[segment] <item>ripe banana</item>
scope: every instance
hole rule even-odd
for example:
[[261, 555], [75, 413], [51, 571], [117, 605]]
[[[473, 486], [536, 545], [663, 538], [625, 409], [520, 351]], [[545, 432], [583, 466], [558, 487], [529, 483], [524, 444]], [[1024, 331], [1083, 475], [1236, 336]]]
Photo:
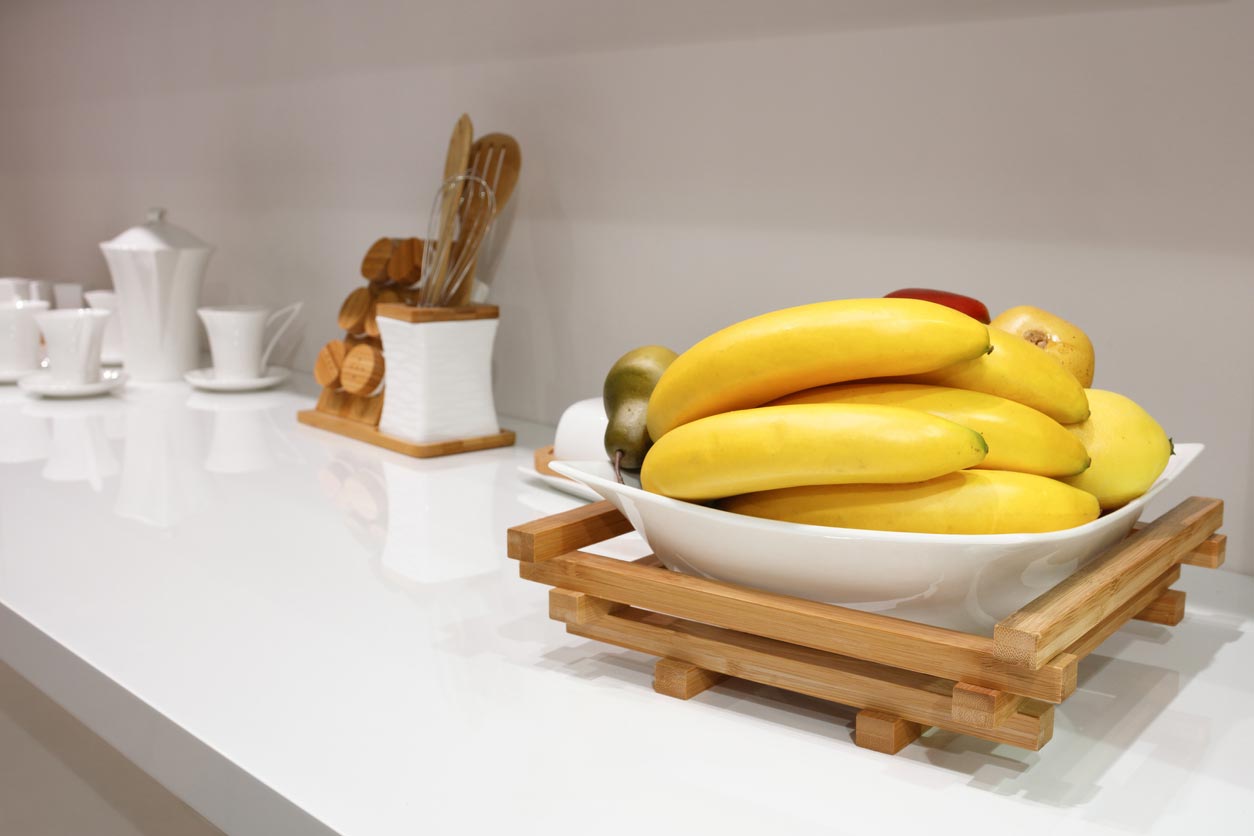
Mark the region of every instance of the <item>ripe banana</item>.
[[1013, 472], [980, 470], [955, 472], [919, 484], [881, 485], [854, 484], [801, 487], [743, 495], [723, 500], [718, 507], [733, 512], [782, 521], [848, 528], [943, 534], [987, 534], [1038, 533], [1069, 528], [1096, 520], [1099, 514], [1098, 502], [1091, 494], [1046, 477]]
[[721, 413], [684, 424], [657, 440], [646, 456], [640, 477], [644, 490], [686, 500], [706, 500], [757, 491], [805, 485], [848, 483], [918, 482], [980, 463], [988, 449], [978, 432], [923, 412], [892, 406], [840, 404], [801, 404], [758, 408]]
[[1166, 467], [1172, 451], [1172, 444], [1165, 431], [1142, 407], [1123, 395], [1103, 390], [1089, 389], [1087, 393], [1092, 412], [1088, 420], [1067, 428], [1090, 450], [1093, 459], [1092, 466], [1088, 471], [1065, 479], [1068, 484], [1096, 495], [1103, 511], [1118, 508], [1146, 492]]
[[1089, 466], [1089, 456], [1082, 441], [1053, 419], [1036, 410], [1005, 398], [969, 390], [909, 383], [884, 382], [842, 384], [807, 390], [774, 401], [772, 405], [804, 403], [853, 403], [891, 405], [920, 410], [954, 422], [980, 433], [988, 444], [989, 454], [976, 468], [1015, 471], [1053, 477], [1078, 475]]
[[884, 298], [829, 301], [781, 310], [748, 319], [710, 335], [679, 356], [664, 373], [650, 397], [647, 422], [649, 434], [656, 442], [677, 426], [714, 414], [757, 406], [801, 389], [864, 378], [915, 374], [938, 369], [978, 357], [990, 349], [985, 325], [950, 308], [921, 300]]
[[1089, 408], [1083, 387], [1058, 361], [1029, 342], [990, 325], [988, 329], [992, 347], [989, 354], [945, 368], [911, 376], [903, 381], [954, 387], [992, 394], [1029, 406], [1064, 424], [1080, 422], [1088, 418]]

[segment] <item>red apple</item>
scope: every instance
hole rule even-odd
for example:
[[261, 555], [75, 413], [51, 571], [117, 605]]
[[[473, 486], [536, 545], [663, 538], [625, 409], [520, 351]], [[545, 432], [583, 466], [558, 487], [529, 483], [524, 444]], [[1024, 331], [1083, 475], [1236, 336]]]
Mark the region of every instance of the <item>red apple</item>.
[[987, 307], [981, 302], [971, 297], [946, 291], [922, 288], [905, 288], [886, 294], [886, 298], [910, 298], [933, 302], [959, 311], [986, 324], [991, 321]]

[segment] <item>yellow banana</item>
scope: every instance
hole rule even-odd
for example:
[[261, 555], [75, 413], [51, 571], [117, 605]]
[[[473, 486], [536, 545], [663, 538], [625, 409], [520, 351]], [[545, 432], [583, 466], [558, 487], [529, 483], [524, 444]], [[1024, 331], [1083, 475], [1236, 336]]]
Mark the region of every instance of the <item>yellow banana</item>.
[[1064, 480], [1070, 485], [1087, 491], [1096, 496], [1103, 511], [1118, 508], [1146, 492], [1166, 467], [1172, 451], [1172, 444], [1165, 431], [1143, 408], [1127, 397], [1110, 391], [1090, 389], [1086, 392], [1093, 412], [1088, 420], [1068, 428], [1091, 452], [1093, 460], [1090, 470]]
[[995, 395], [1029, 406], [1064, 424], [1080, 422], [1088, 418], [1089, 408], [1083, 387], [1057, 360], [1025, 340], [994, 327], [988, 327], [992, 350], [989, 354], [945, 368], [911, 376], [904, 381], [967, 389]]
[[1089, 456], [1082, 441], [1053, 419], [1036, 410], [1005, 398], [969, 390], [909, 383], [884, 382], [842, 384], [807, 390], [776, 400], [772, 404], [821, 403], [855, 403], [890, 405], [920, 410], [954, 422], [980, 433], [988, 444], [989, 454], [977, 467], [981, 469], [1017, 471], [1052, 477], [1077, 475], [1089, 467]]
[[728, 511], [782, 521], [848, 528], [943, 534], [986, 534], [1037, 533], [1069, 528], [1096, 520], [1099, 514], [1099, 504], [1091, 494], [1046, 477], [1006, 471], [960, 471], [917, 484], [883, 485], [851, 484], [791, 488], [744, 495], [723, 500], [718, 506]]
[[973, 430], [923, 412], [892, 406], [831, 404], [806, 404], [757, 408], [721, 413], [684, 424], [657, 440], [647, 454], [640, 474], [643, 489], [679, 499], [706, 500], [750, 492], [803, 485], [847, 483], [917, 482], [980, 463], [988, 450], [982, 438]]
[[966, 315], [934, 303], [911, 299], [884, 298], [828, 301], [772, 312], [737, 323], [706, 337], [676, 359], [658, 381], [649, 401], [647, 423], [650, 436], [656, 441], [679, 425], [718, 413], [758, 406], [786, 394], [817, 386], [864, 378], [914, 374], [934, 370], [979, 356], [989, 350], [987, 327]]

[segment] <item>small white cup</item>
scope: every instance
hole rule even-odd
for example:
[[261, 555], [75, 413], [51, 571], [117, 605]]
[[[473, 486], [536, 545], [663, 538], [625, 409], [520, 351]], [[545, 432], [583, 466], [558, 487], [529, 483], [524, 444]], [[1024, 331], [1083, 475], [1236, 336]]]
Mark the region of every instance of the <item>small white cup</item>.
[[0, 278], [0, 302], [10, 302], [30, 299], [30, 280], [19, 278]]
[[[102, 345], [102, 360], [105, 364], [122, 362], [123, 354], [121, 323], [121, 317], [115, 314], [108, 319]], [[117, 306], [117, 300], [116, 293], [111, 290], [94, 290], [83, 293], [87, 303], [92, 309], [115, 311]]]
[[[296, 318], [302, 307], [302, 302], [296, 302], [273, 312], [261, 306], [242, 305], [203, 307], [198, 309], [198, 313], [207, 330], [212, 355], [215, 380], [243, 380], [256, 379], [264, 374], [270, 356], [282, 335]], [[280, 322], [267, 344], [265, 340], [266, 330], [276, 321]]]
[[34, 317], [38, 313], [46, 312], [49, 306], [47, 302], [23, 300], [0, 301], [0, 371], [12, 373], [38, 370], [40, 362], [40, 333]]
[[32, 300], [39, 300], [48, 302], [50, 306], [53, 304], [52, 282], [40, 279], [33, 279], [29, 281], [29, 298]]
[[101, 352], [103, 337], [107, 321], [111, 315], [110, 311], [87, 309], [45, 311], [35, 315], [35, 319], [44, 336], [52, 379], [58, 382], [79, 384], [94, 383], [101, 379]]
[[83, 285], [75, 283], [59, 282], [53, 284], [52, 289], [56, 309], [80, 309], [84, 307]]

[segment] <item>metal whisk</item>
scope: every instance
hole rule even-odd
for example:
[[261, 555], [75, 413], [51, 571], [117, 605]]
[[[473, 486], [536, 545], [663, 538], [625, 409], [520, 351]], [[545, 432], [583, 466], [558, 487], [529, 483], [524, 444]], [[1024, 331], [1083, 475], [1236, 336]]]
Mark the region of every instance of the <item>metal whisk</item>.
[[465, 173], [448, 178], [438, 189], [433, 203], [424, 249], [417, 305], [427, 307], [442, 307], [451, 305], [458, 296], [464, 284], [471, 280], [471, 271], [479, 252], [489, 238], [496, 212], [496, 202], [494, 192], [486, 180], [473, 174]]

